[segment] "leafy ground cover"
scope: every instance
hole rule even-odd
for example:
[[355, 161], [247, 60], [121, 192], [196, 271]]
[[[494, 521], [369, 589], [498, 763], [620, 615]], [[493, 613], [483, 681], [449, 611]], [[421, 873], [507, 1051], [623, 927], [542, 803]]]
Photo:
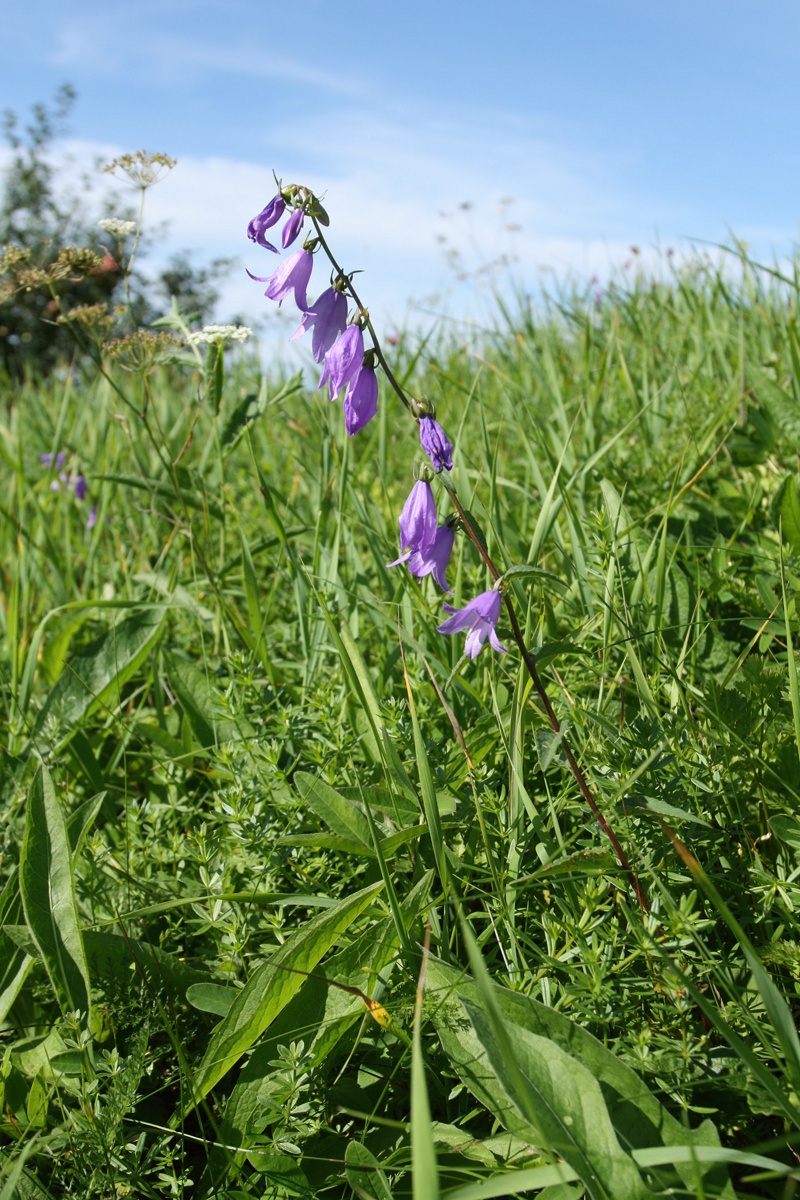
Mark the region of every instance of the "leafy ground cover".
[[[244, 351], [194, 362], [115, 361], [3, 385], [0, 423], [3, 707], [0, 1016], [2, 1020], [1, 1197], [475, 1197], [793, 1196], [800, 1137], [800, 919], [800, 697], [796, 665], [800, 571], [800, 342], [796, 285], [742, 263], [734, 272], [697, 261], [656, 280], [635, 276], [599, 298], [570, 294], [499, 309], [496, 327], [466, 342], [447, 334], [393, 347], [392, 370], [416, 394], [428, 394], [455, 441], [457, 483], [499, 563], [535, 567], [510, 583], [553, 704], [604, 815], [617, 834], [652, 907], [645, 912], [582, 797], [517, 653], [464, 659], [462, 639], [441, 637], [441, 591], [397, 567], [397, 521], [419, 448], [387, 391], [369, 428], [348, 440], [340, 415], [303, 376], [277, 378]], [[450, 576], [456, 606], [488, 585], [474, 549], [458, 536]]]

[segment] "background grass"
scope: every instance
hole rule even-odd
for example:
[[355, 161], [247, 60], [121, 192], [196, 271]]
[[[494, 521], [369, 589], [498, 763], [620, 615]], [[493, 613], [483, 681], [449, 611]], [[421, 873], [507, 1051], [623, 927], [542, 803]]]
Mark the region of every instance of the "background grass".
[[[791, 647], [798, 644], [800, 354], [795, 283], [743, 263], [723, 271], [700, 259], [655, 281], [639, 275], [598, 298], [565, 292], [532, 309], [522, 298], [499, 305], [496, 327], [465, 342], [449, 334], [395, 346], [392, 367], [414, 394], [428, 394], [456, 445], [456, 483], [498, 563], [540, 568], [511, 585], [560, 720], [654, 907], [643, 913], [577, 789], [516, 653], [463, 661], [461, 639], [438, 636], [442, 593], [395, 567], [397, 523], [418, 451], [413, 425], [386, 392], [374, 423], [349, 442], [340, 412], [301, 378], [275, 378], [244, 352], [217, 371], [167, 364], [144, 377], [110, 366], [116, 389], [90, 363], [2, 388], [2, 695], [7, 727], [0, 766], [3, 822], [1, 970], [5, 1196], [191, 1196], [509, 1195], [550, 1184], [548, 1195], [793, 1195], [800, 1061], [797, 1048], [800, 706]], [[459, 537], [449, 575], [458, 606], [489, 584], [472, 547]], [[432, 961], [412, 1044], [413, 1013], [427, 921]], [[69, 481], [39, 461], [64, 450]], [[90, 495], [78, 503], [70, 485], [80, 470]], [[363, 997], [383, 1005], [373, 1021]]]

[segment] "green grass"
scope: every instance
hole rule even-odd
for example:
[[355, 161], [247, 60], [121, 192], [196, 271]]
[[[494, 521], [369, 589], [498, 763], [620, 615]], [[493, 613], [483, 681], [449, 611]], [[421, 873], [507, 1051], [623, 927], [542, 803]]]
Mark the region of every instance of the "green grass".
[[[587, 1196], [792, 1196], [800, 1138], [800, 702], [793, 654], [800, 644], [800, 339], [797, 288], [749, 265], [723, 272], [697, 261], [655, 282], [639, 276], [596, 300], [565, 292], [534, 308], [511, 300], [481, 337], [395, 346], [391, 367], [414, 395], [428, 394], [456, 445], [455, 482], [498, 564], [539, 567], [512, 580], [517, 609], [569, 742], [653, 906], [646, 915], [578, 790], [502, 618], [498, 633], [511, 652], [462, 660], [463, 639], [438, 636], [442, 593], [387, 563], [397, 555], [397, 521], [418, 452], [413, 424], [386, 389], [375, 421], [354, 440], [345, 438], [341, 412], [301, 379], [277, 379], [244, 354], [225, 363], [226, 377], [173, 364], [142, 378], [113, 366], [114, 387], [91, 366], [2, 388], [0, 501], [3, 877], [0, 982], [2, 1197], [372, 1197]], [[489, 585], [472, 545], [459, 536], [450, 575], [457, 606]], [[91, 494], [80, 504], [38, 457], [62, 449]]]

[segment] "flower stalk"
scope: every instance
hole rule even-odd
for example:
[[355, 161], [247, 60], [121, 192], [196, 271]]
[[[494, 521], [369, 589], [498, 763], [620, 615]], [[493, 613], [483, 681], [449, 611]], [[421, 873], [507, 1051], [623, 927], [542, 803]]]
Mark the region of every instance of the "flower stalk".
[[[421, 446], [450, 497], [461, 527], [474, 546], [494, 581], [494, 588], [480, 594], [459, 610], [444, 604], [452, 615], [439, 626], [439, 633], [467, 632], [466, 655], [474, 659], [487, 641], [496, 652], [505, 653], [495, 631], [502, 603], [508, 616], [512, 635], [553, 732], [557, 735], [568, 766], [588, 807], [611, 845], [618, 862], [644, 913], [652, 909], [643, 887], [613, 829], [605, 818], [569, 745], [521, 629], [512, 598], [474, 520], [460, 502], [450, 472], [453, 466], [452, 446], [426, 400], [408, 397], [390, 368], [369, 315], [348, 275], [334, 257], [321, 226], [329, 224], [327, 214], [311, 191], [295, 185], [284, 189], [279, 185], [278, 195], [255, 220], [271, 226], [273, 213], [283, 206], [293, 211], [284, 232], [283, 247], [292, 243], [307, 215], [315, 231], [312, 239], [274, 272], [266, 296], [281, 301], [293, 286], [296, 264], [302, 263], [302, 281], [294, 296], [304, 316], [297, 336], [319, 320], [326, 343], [333, 324], [332, 297], [323, 293], [321, 314], [305, 303], [305, 286], [310, 276], [312, 252], [322, 250], [332, 266], [332, 287], [352, 300], [357, 310], [349, 325], [326, 350], [320, 388], [327, 383], [332, 400], [346, 384], [345, 416], [348, 435], [357, 432], [372, 418], [377, 397], [373, 368], [379, 364], [395, 394], [418, 424]], [[450, 527], [437, 528], [435, 509], [429, 483], [417, 482], [400, 517], [401, 557], [392, 566], [407, 560], [413, 575], [433, 574], [440, 586], [447, 590], [444, 572], [449, 552]], [[348, 411], [348, 397], [354, 398], [365, 371], [370, 373], [369, 397], [360, 416]], [[367, 333], [373, 344], [364, 350], [363, 333]], [[440, 546], [433, 541], [438, 534]]]

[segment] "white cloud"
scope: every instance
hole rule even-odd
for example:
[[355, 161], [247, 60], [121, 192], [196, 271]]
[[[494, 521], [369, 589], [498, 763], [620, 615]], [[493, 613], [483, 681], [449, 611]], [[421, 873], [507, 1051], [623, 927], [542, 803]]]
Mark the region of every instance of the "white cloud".
[[[146, 222], [168, 222], [169, 236], [158, 257], [180, 248], [192, 248], [201, 262], [215, 256], [236, 256], [243, 266], [224, 287], [220, 318], [239, 315], [250, 325], [268, 312], [271, 324], [294, 328], [293, 313], [276, 320], [274, 308], [244, 273], [245, 264], [257, 274], [268, 274], [278, 259], [245, 240], [246, 222], [274, 195], [273, 164], [286, 181], [302, 182], [323, 193], [331, 219], [330, 243], [346, 270], [363, 269], [356, 286], [379, 324], [403, 324], [409, 300], [419, 309], [458, 316], [485, 314], [491, 285], [508, 287], [511, 277], [535, 292], [550, 273], [586, 282], [594, 275], [603, 280], [630, 259], [632, 242], [643, 248], [635, 262], [648, 269], [658, 269], [658, 245], [689, 252], [681, 231], [723, 241], [729, 240], [723, 223], [710, 228], [689, 205], [678, 206], [624, 193], [616, 180], [629, 164], [567, 150], [552, 136], [504, 113], [466, 114], [460, 119], [409, 107], [379, 115], [342, 104], [284, 126], [273, 140], [275, 161], [267, 165], [215, 156], [183, 156], [174, 171], [147, 194]], [[59, 148], [72, 156], [71, 179], [98, 157], [108, 159], [128, 148], [72, 140]], [[754, 230], [753, 252], [786, 252], [794, 230]], [[457, 248], [468, 280], [459, 282], [444, 253]], [[328, 273], [319, 261], [314, 280], [322, 287]], [[514, 260], [508, 269], [491, 270], [504, 257]], [[106, 190], [107, 177], [100, 177], [98, 196]]]

